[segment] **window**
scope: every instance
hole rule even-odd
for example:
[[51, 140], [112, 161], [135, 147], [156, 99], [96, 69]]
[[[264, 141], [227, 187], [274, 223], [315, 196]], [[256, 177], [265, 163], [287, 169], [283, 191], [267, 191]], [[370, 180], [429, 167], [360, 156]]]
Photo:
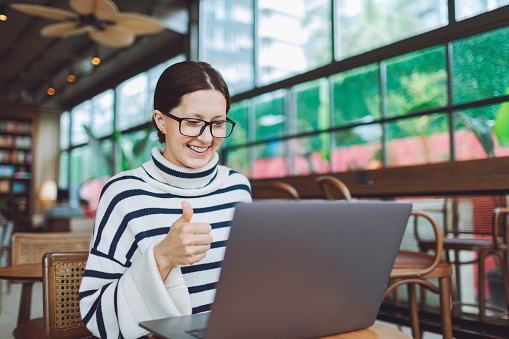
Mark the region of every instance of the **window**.
[[[373, 64], [334, 75], [330, 78], [333, 88], [333, 100], [334, 113], [332, 119], [333, 127], [342, 127], [352, 124], [370, 123], [381, 118], [380, 76], [379, 65]], [[381, 168], [382, 164], [381, 150], [382, 146], [382, 126], [378, 123], [332, 132], [331, 171], [343, 171]]]
[[61, 114], [60, 123], [60, 147], [63, 151], [69, 147], [70, 125], [70, 114], [69, 112], [65, 112]]
[[93, 109], [93, 116], [91, 129], [93, 134], [96, 138], [100, 138], [108, 135], [113, 132], [114, 101], [114, 90], [108, 90], [92, 99]]
[[150, 120], [152, 111], [148, 99], [148, 77], [146, 73], [141, 73], [118, 86], [116, 93], [117, 93], [117, 109], [116, 128], [120, 131], [133, 127]]
[[388, 117], [400, 116], [400, 115], [427, 108], [444, 107], [447, 103], [447, 79], [445, 51], [444, 46], [440, 46], [411, 53], [405, 55], [390, 59], [386, 62], [387, 66]]
[[200, 40], [200, 46], [199, 50], [200, 60], [208, 62], [222, 74], [229, 87], [230, 93], [235, 94], [253, 88], [254, 84], [254, 66], [253, 62], [254, 48], [253, 25], [254, 21], [253, 0], [202, 0], [200, 4], [200, 19], [201, 35], [208, 37]]
[[[329, 93], [329, 86], [326, 79], [320, 79], [320, 80], [302, 84], [294, 87], [293, 91], [295, 98], [295, 107], [296, 117], [295, 122], [290, 130], [289, 134], [295, 134], [328, 129], [330, 120]], [[330, 148], [330, 137], [328, 133], [299, 138], [292, 140], [289, 144], [293, 171], [295, 175], [301, 174], [320, 173], [328, 172], [330, 168], [328, 162], [330, 158], [329, 150]]]
[[[257, 98], [254, 104], [255, 114], [255, 141], [264, 140], [281, 137], [285, 134], [286, 123], [285, 108], [285, 99], [286, 91], [279, 91], [263, 95]], [[271, 141], [254, 147], [255, 161], [252, 173], [252, 177], [280, 177], [288, 174], [284, 156], [285, 152], [285, 142], [281, 141]]]
[[457, 20], [461, 20], [472, 17], [476, 15], [484, 13], [509, 4], [509, 0], [456, 0], [456, 16]]
[[[225, 139], [220, 147], [224, 148], [233, 145], [246, 144], [249, 140], [250, 133], [249, 132], [249, 101], [243, 101], [232, 105], [228, 114], [229, 118], [236, 122], [236, 124], [231, 136]], [[250, 161], [247, 147], [238, 149], [231, 149], [226, 152], [226, 164], [233, 169], [248, 176], [249, 174], [249, 165]]]
[[381, 0], [363, 1], [337, 0], [335, 17], [336, 21], [336, 59], [340, 60], [349, 57], [425, 32], [447, 25], [448, 21], [447, 0], [430, 1], [426, 0]]
[[91, 101], [86, 101], [81, 104], [75, 107], [71, 112], [71, 144], [74, 145], [82, 144], [88, 142], [88, 137], [84, 126], [90, 126], [91, 117], [92, 113], [92, 106]]
[[331, 28], [330, 2], [325, 0], [282, 0], [278, 1], [266, 0], [258, 1], [260, 18], [257, 34], [259, 41], [257, 64], [260, 84], [266, 84], [330, 63], [332, 59]]

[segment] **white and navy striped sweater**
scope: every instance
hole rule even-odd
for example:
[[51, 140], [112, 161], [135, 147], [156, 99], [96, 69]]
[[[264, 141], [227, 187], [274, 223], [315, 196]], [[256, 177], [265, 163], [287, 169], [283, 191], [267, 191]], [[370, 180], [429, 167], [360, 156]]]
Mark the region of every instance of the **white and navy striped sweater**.
[[[103, 189], [97, 212], [89, 256], [79, 294], [82, 319], [94, 336], [105, 338], [137, 338], [148, 333], [137, 325], [141, 321], [208, 311], [213, 300], [225, 248], [225, 243], [228, 237], [235, 204], [239, 202], [251, 202], [249, 181], [246, 177], [224, 166], [218, 165], [217, 153], [209, 164], [199, 169], [188, 169], [175, 166], [162, 156], [162, 147], [152, 149], [152, 159], [136, 169], [120, 173], [109, 180]], [[194, 210], [191, 222], [208, 222], [212, 227], [213, 243], [205, 258], [197, 264], [173, 268], [163, 283], [154, 258], [153, 249], [167, 234], [173, 222], [182, 215], [181, 203], [184, 199], [189, 201]]]

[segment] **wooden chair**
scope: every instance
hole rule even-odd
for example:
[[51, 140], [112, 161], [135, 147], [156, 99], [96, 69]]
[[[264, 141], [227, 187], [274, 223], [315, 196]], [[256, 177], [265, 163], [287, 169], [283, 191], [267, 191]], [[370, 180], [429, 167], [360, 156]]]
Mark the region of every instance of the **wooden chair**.
[[[452, 272], [452, 266], [447, 262], [442, 260], [443, 244], [443, 235], [439, 225], [436, 221], [429, 213], [417, 210], [413, 210], [410, 214], [416, 218], [424, 218], [429, 222], [433, 229], [435, 235], [434, 242], [434, 256], [423, 252], [417, 252], [402, 250], [398, 252], [390, 277], [392, 282], [388, 287], [385, 293], [384, 298], [386, 297], [398, 287], [405, 284], [407, 285], [408, 296], [412, 333], [413, 338], [420, 339], [421, 334], [418, 317], [418, 313], [417, 298], [414, 285], [418, 284], [429, 290], [439, 294], [442, 329], [443, 338], [448, 339], [452, 338], [452, 329], [450, 293]], [[434, 285], [429, 279], [434, 279], [438, 279], [438, 285]]]
[[353, 199], [348, 188], [341, 180], [335, 177], [327, 175], [323, 175], [316, 178], [316, 182], [328, 200], [347, 200], [349, 201]]
[[[396, 292], [396, 288], [402, 285], [407, 284], [412, 333], [414, 338], [421, 339], [421, 334], [418, 315], [417, 300], [414, 285], [419, 284], [430, 290], [439, 294], [440, 298], [440, 303], [443, 337], [447, 339], [452, 338], [452, 322], [450, 310], [450, 288], [452, 272], [452, 268], [450, 264], [442, 260], [442, 245], [443, 235], [437, 222], [431, 215], [423, 211], [413, 210], [410, 214], [416, 218], [423, 218], [427, 219], [433, 228], [435, 235], [432, 248], [436, 251], [434, 256], [428, 254], [424, 252], [416, 252], [401, 250], [398, 253], [390, 277], [392, 282], [387, 289], [385, 293], [384, 298], [388, 296], [392, 292]], [[317, 177], [317, 181], [324, 192], [328, 200], [351, 200], [351, 196], [347, 186], [338, 179], [330, 176]], [[427, 279], [438, 278], [439, 282], [438, 286], [434, 285]]]
[[14, 233], [12, 237], [12, 264], [15, 265], [37, 263], [41, 262], [43, 255], [48, 252], [79, 252], [88, 251], [90, 246], [91, 234], [88, 233], [51, 232], [47, 233]]
[[66, 252], [62, 253], [46, 253], [43, 258], [43, 318], [34, 319], [20, 324], [13, 332], [14, 338], [21, 339], [34, 339], [38, 338], [63, 339], [67, 339], [87, 337], [91, 337], [91, 333], [85, 326], [81, 318], [79, 303], [79, 288], [85, 269], [86, 263], [88, 256], [88, 252]]
[[300, 198], [297, 191], [294, 187], [287, 183], [278, 181], [269, 181], [265, 182], [251, 182], [252, 200], [297, 200]]
[[49, 223], [47, 231], [50, 232], [69, 232], [70, 230], [70, 219], [72, 218], [66, 217], [55, 218], [57, 217], [49, 219]]
[[[488, 256], [493, 256], [500, 266], [507, 271], [509, 266], [509, 252], [508, 248], [509, 240], [509, 220], [505, 212], [508, 205], [508, 195], [478, 195], [476, 196], [465, 196], [449, 197], [445, 199], [444, 208], [444, 250], [447, 259], [454, 267], [455, 282], [453, 293], [453, 313], [459, 315], [461, 305], [477, 306], [479, 310], [478, 319], [484, 321], [509, 315], [509, 279], [506, 272], [503, 276], [503, 284], [505, 288], [506, 310], [487, 304], [486, 289], [486, 268], [485, 261]], [[460, 265], [478, 264], [478, 302], [474, 304], [461, 301], [461, 290]], [[477, 257], [473, 260], [460, 260], [460, 251], [476, 252]], [[419, 247], [425, 252], [433, 246], [432, 241], [419, 238]], [[497, 312], [490, 316], [485, 313], [488, 309]], [[450, 252], [454, 253], [452, 259]]]
[[[14, 233], [12, 237], [11, 252], [11, 261], [13, 265], [41, 263], [44, 254], [48, 252], [83, 252], [89, 250], [91, 238], [91, 234], [82, 234], [65, 232], [65, 233], [50, 232], [48, 233]], [[23, 318], [28, 319], [30, 315], [30, 304], [33, 281], [12, 281], [12, 283], [23, 283], [22, 289], [23, 299], [27, 300], [27, 304], [20, 305], [20, 314], [23, 314]]]

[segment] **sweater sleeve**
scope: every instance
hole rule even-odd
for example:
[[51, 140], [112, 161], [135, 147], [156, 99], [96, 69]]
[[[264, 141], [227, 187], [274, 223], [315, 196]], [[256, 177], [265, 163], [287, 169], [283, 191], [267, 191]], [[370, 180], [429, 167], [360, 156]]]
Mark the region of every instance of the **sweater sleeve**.
[[165, 281], [161, 279], [154, 256], [153, 250], [156, 242], [151, 243], [145, 251], [140, 251], [136, 258], [123, 260], [122, 253], [128, 254], [131, 247], [125, 245], [135, 243], [135, 239], [125, 231], [122, 240], [117, 243], [115, 252], [106, 250], [112, 248], [115, 238], [112, 230], [122, 229], [122, 213], [113, 211], [107, 214], [108, 208], [102, 208], [96, 219], [96, 227], [91, 248], [84, 275], [80, 288], [80, 309], [83, 321], [89, 330], [96, 336], [102, 338], [137, 338], [149, 333], [137, 325], [140, 321], [191, 314], [191, 304], [188, 290], [184, 282], [180, 268], [173, 268]]

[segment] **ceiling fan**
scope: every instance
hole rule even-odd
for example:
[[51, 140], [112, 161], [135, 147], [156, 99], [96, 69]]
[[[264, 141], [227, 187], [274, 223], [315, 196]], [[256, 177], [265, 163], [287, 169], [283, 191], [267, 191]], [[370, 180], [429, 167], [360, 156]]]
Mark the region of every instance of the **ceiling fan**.
[[118, 8], [111, 0], [69, 0], [71, 11], [52, 7], [28, 4], [10, 4], [11, 7], [23, 13], [43, 18], [61, 21], [63, 22], [48, 25], [42, 28], [40, 33], [43, 37], [52, 38], [73, 36], [88, 32], [90, 39], [99, 44], [114, 48], [122, 48], [131, 45], [137, 35], [153, 34], [161, 31], [165, 28], [158, 19], [142, 14], [130, 12], [119, 12]]

